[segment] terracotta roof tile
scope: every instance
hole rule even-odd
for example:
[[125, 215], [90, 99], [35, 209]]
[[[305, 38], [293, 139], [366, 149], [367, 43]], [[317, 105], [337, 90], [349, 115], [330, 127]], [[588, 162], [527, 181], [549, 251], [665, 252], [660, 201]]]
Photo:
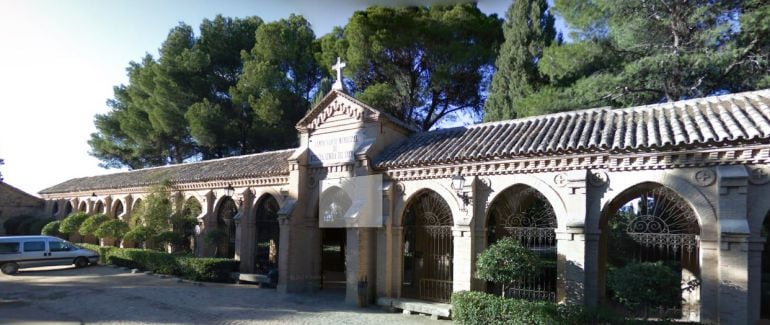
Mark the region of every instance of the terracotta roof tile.
[[77, 178], [69, 180], [38, 192], [44, 194], [84, 191], [90, 191], [102, 189], [119, 188], [154, 185], [166, 180], [176, 183], [194, 182], [252, 177], [263, 177], [281, 175], [287, 175], [289, 171], [288, 158], [297, 149], [290, 149], [233, 157], [159, 167], [142, 169], [105, 175]]
[[386, 149], [375, 161], [376, 167], [383, 168], [420, 166], [434, 164], [448, 164], [466, 161], [573, 152], [618, 151], [648, 151], [663, 148], [676, 148], [689, 145], [712, 144], [729, 141], [770, 140], [770, 90], [756, 91], [621, 109], [600, 108], [560, 113], [542, 116], [439, 130], [414, 134], [402, 142]]

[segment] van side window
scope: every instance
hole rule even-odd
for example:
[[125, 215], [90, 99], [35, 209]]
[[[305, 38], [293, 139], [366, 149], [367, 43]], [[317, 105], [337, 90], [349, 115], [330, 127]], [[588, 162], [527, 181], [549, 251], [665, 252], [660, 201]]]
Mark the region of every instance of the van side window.
[[52, 252], [65, 251], [69, 251], [70, 249], [69, 245], [62, 241], [49, 241], [49, 250]]
[[29, 242], [25, 242], [23, 247], [25, 252], [45, 251], [45, 242], [43, 241], [31, 241]]
[[19, 249], [19, 245], [20, 246], [18, 242], [7, 242], [5, 243], [0, 243], [0, 254], [5, 254], [18, 253]]

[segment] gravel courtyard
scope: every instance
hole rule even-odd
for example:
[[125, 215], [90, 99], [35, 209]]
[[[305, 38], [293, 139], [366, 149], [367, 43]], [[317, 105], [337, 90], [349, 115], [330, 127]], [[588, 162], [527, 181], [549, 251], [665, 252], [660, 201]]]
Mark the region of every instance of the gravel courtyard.
[[322, 292], [311, 294], [280, 294], [271, 289], [261, 289], [252, 285], [246, 285], [180, 282], [176, 279], [142, 274], [132, 274], [124, 270], [103, 266], [94, 266], [83, 269], [54, 267], [25, 270], [14, 276], [0, 275], [0, 324], [59, 324], [63, 323], [82, 324], [320, 324], [450, 324], [450, 321], [434, 321], [424, 316], [384, 312], [380, 307], [358, 308], [343, 304], [341, 293]]

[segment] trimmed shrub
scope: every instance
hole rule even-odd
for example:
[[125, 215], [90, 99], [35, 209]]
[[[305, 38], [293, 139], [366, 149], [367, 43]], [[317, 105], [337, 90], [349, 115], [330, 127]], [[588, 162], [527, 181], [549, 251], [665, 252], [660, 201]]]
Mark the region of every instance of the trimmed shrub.
[[177, 259], [181, 269], [181, 275], [185, 278], [197, 281], [224, 282], [231, 282], [230, 273], [238, 270], [239, 262], [233, 259], [215, 258], [180, 257], [179, 257]]
[[74, 233], [72, 232], [78, 232], [81, 224], [90, 216], [84, 212], [76, 212], [66, 217], [62, 220], [60, 225], [59, 230], [62, 234], [69, 235]]
[[139, 249], [108, 247], [102, 247], [90, 244], [78, 244], [79, 246], [99, 252], [101, 262], [131, 268], [137, 268], [151, 271], [160, 274], [178, 275], [184, 278], [196, 281], [221, 282], [231, 282], [230, 273], [238, 270], [239, 262], [233, 259], [213, 258], [203, 258], [181, 255], [176, 255], [158, 251]]
[[451, 300], [453, 321], [462, 324], [558, 324], [573, 325], [596, 324], [626, 324], [623, 320], [607, 310], [589, 308], [579, 305], [559, 305], [547, 302], [536, 302], [524, 300], [510, 299], [482, 292], [472, 292], [464, 291], [454, 293]]
[[128, 231], [129, 227], [127, 223], [121, 220], [116, 219], [112, 219], [102, 223], [96, 230], [94, 233], [94, 235], [100, 238], [112, 239], [117, 240], [121, 239], [125, 234]]
[[32, 235], [36, 235], [41, 234], [43, 228], [49, 223], [55, 220], [56, 219], [50, 218], [44, 218], [42, 219], [32, 219], [32, 220], [29, 224], [28, 228], [26, 230], [26, 234]]
[[96, 214], [90, 216], [84, 220], [78, 229], [78, 231], [80, 234], [85, 236], [90, 235], [96, 236], [95, 233], [99, 226], [110, 219], [109, 217], [103, 214]]
[[41, 231], [41, 235], [45, 235], [52, 236], [61, 237], [61, 233], [59, 231], [60, 223], [62, 222], [55, 220], [48, 223], [43, 227]]
[[500, 240], [483, 251], [478, 257], [476, 265], [477, 265], [476, 278], [497, 283], [503, 285], [503, 297], [505, 294], [505, 288], [517, 282], [524, 281], [530, 276], [537, 274], [541, 264], [539, 258], [535, 253], [523, 246], [517, 240], [507, 237]]
[[454, 321], [463, 324], [528, 324], [532, 325], [541, 324], [558, 324], [563, 323], [559, 316], [557, 305], [552, 303], [542, 302], [533, 302], [524, 300], [508, 299], [482, 292], [458, 292], [453, 294], [451, 299], [452, 307], [452, 317]]
[[607, 284], [617, 301], [630, 310], [640, 309], [647, 313], [651, 308], [664, 307], [677, 307], [681, 301], [681, 284], [680, 275], [668, 266], [660, 262], [644, 262], [628, 264], [624, 267], [610, 271], [608, 275]]

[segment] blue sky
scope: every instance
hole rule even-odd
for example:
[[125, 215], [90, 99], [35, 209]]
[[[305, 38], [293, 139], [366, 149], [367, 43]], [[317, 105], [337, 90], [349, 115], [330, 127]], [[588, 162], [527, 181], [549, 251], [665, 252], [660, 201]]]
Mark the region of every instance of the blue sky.
[[[0, 167], [5, 182], [33, 194], [45, 188], [72, 178], [117, 172], [98, 167], [98, 160], [90, 156], [87, 141], [94, 128], [93, 115], [109, 111], [104, 101], [112, 97], [112, 86], [127, 82], [125, 70], [131, 60], [139, 60], [146, 52], [157, 56], [157, 50], [171, 28], [182, 21], [197, 28], [203, 18], [212, 18], [218, 14], [234, 17], [257, 15], [266, 21], [274, 21], [293, 13], [302, 14], [311, 22], [317, 35], [323, 35], [337, 25], [344, 25], [353, 12], [371, 5], [406, 4], [412, 3], [429, 4], [437, 1], [394, 1], [314, 0], [251, 1], [113, 0], [0, 0], [0, 158], [5, 159], [5, 165]], [[511, 0], [479, 1], [479, 8], [486, 13], [496, 13], [502, 17]]]

